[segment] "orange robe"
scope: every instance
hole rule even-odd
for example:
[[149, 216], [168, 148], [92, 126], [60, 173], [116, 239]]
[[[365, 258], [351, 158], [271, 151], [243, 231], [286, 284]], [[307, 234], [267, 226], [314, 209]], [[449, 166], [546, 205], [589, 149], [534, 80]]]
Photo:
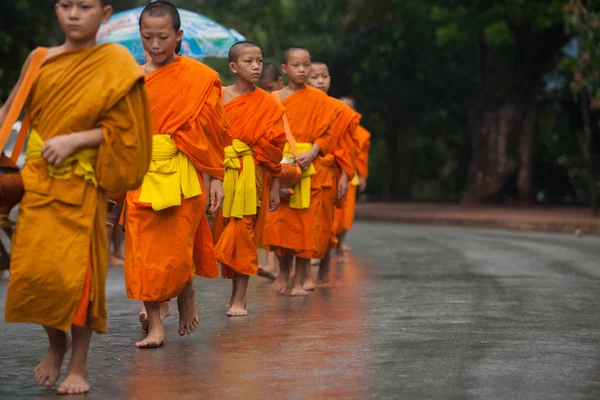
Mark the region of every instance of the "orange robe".
[[362, 117], [341, 101], [330, 97], [338, 112], [336, 119], [331, 127], [332, 138], [330, 154], [320, 158], [321, 168], [319, 172], [322, 188], [322, 204], [321, 229], [319, 233], [317, 251], [312, 257], [319, 259], [324, 258], [329, 248], [337, 243], [337, 239], [333, 230], [334, 216], [336, 203], [341, 206], [343, 201], [337, 199], [337, 184], [343, 170], [352, 179], [355, 174], [355, 156], [356, 152], [354, 142], [355, 131]]
[[[349, 231], [352, 227], [354, 218], [357, 190], [356, 186], [350, 186], [348, 195], [342, 208], [335, 210], [334, 224], [333, 228], [335, 234], [339, 234], [345, 231]], [[368, 161], [369, 155], [371, 134], [361, 126], [358, 126], [355, 133], [356, 159], [356, 173], [360, 176], [366, 179], [368, 178]]]
[[166, 301], [179, 295], [181, 291], [193, 278], [194, 274], [210, 278], [218, 276], [218, 267], [214, 252], [211, 232], [205, 213], [207, 198], [201, 173], [206, 173], [215, 178], [224, 179], [224, 146], [229, 145], [231, 140], [227, 131], [228, 125], [221, 103], [221, 83], [217, 73], [203, 64], [186, 57], [179, 56], [176, 60], [146, 76], [146, 85], [150, 102], [153, 125], [155, 135], [170, 134], [177, 148], [193, 163], [202, 189], [202, 194], [188, 198], [181, 198], [181, 206], [174, 206], [158, 211], [153, 210], [150, 204], [139, 201], [142, 188], [127, 193], [125, 208], [125, 277], [127, 294], [129, 298], [145, 301]]
[[[282, 151], [286, 142], [286, 138], [282, 120], [284, 109], [271, 95], [262, 89], [256, 88], [253, 92], [239, 96], [224, 105], [226, 114], [231, 124], [230, 132], [232, 139], [237, 139], [243, 142], [252, 149], [254, 162], [256, 166], [256, 186], [258, 211], [257, 215], [245, 215], [241, 218], [224, 218], [221, 210], [217, 215], [213, 223], [213, 233], [216, 244], [215, 251], [218, 259], [221, 263], [222, 277], [233, 279], [236, 273], [247, 275], [256, 275], [258, 270], [258, 262], [257, 247], [262, 235], [265, 219], [269, 204], [270, 185], [268, 183], [273, 176], [278, 176], [281, 170]], [[241, 156], [240, 162], [244, 168]]]
[[66, 331], [74, 324], [76, 313], [83, 308], [83, 320], [95, 331], [104, 333], [107, 329], [105, 290], [108, 259], [108, 241], [106, 231], [107, 205], [107, 192], [125, 191], [139, 186], [149, 165], [151, 152], [151, 125], [150, 110], [141, 72], [131, 55], [121, 46], [109, 43], [86, 49], [67, 52], [45, 60], [29, 98], [28, 110], [32, 126], [44, 141], [56, 136], [102, 127], [103, 142], [98, 149], [95, 169], [96, 187], [76, 174], [74, 163], [70, 179], [54, 179], [49, 174], [48, 165], [43, 158], [29, 158], [22, 171], [25, 194], [20, 204], [17, 225], [13, 239], [11, 259], [11, 277], [8, 290], [5, 318], [7, 322], [32, 322]]
[[[317, 250], [317, 238], [321, 228], [321, 184], [318, 172], [320, 168], [318, 157], [313, 161], [317, 174], [311, 177], [310, 206], [304, 209], [291, 209], [289, 203], [289, 199], [282, 200], [279, 210], [267, 214], [263, 244], [269, 246], [278, 256], [291, 255], [307, 259], [311, 259]], [[328, 154], [331, 144], [331, 137], [330, 128], [336, 117], [336, 109], [326, 94], [311, 87], [307, 87], [294, 93], [283, 100], [283, 105], [286, 109], [286, 113], [292, 133], [297, 143], [308, 143], [317, 144], [321, 150], [321, 156]]]

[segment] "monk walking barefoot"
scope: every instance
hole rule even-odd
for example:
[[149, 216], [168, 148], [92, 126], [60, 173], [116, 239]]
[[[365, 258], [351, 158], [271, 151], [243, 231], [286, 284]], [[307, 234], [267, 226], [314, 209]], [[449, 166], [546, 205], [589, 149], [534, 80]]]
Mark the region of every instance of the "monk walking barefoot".
[[11, 268], [12, 275], [8, 289], [5, 318], [7, 322], [37, 323], [43, 326], [49, 339], [49, 350], [34, 371], [35, 380], [41, 385], [51, 387], [56, 384], [64, 357], [70, 345], [67, 331], [72, 331], [72, 350], [65, 379], [56, 390], [60, 394], [83, 394], [91, 390], [87, 381], [87, 354], [93, 330], [100, 333], [107, 332], [105, 289], [109, 252], [106, 228], [108, 193], [118, 193], [138, 187], [148, 168], [151, 152], [151, 127], [150, 112], [142, 75], [133, 57], [123, 47], [113, 44], [96, 45], [96, 36], [100, 25], [110, 17], [112, 10], [108, 0], [91, 0], [81, 1], [59, 0], [54, 8], [65, 37], [65, 44], [52, 48], [35, 50], [26, 62], [22, 75], [8, 100], [0, 110], [0, 139], [5, 140], [25, 101], [31, 127], [27, 149], [27, 159], [21, 174], [26, 190], [20, 204], [19, 216], [12, 243]]
[[293, 260], [293, 256], [283, 256], [279, 257], [280, 267], [280, 272], [273, 286], [276, 293], [283, 295], [287, 293], [289, 279]]
[[[141, 327], [144, 332], [148, 332], [149, 326], [149, 322], [147, 313], [146, 308], [144, 303], [142, 303], [142, 309], [138, 315], [138, 318], [141, 324]], [[160, 316], [162, 323], [171, 313], [171, 308], [170, 301], [160, 302]]]
[[[321, 168], [318, 173], [321, 180], [322, 192], [322, 199], [321, 230], [318, 236], [318, 246], [315, 258], [320, 259], [317, 286], [324, 287], [329, 281], [329, 272], [331, 257], [331, 249], [337, 245], [337, 239], [334, 233], [334, 217], [336, 209], [342, 208], [348, 193], [350, 180], [355, 178], [355, 133], [362, 117], [340, 100], [329, 97], [337, 112], [335, 121], [331, 127], [332, 139], [330, 153], [320, 158]], [[323, 63], [313, 62], [308, 82], [309, 85], [328, 94], [331, 84], [331, 78], [327, 65]], [[311, 279], [307, 282], [308, 288], [315, 287]]]
[[266, 213], [276, 211], [280, 205], [279, 186], [279, 175], [282, 169], [281, 164], [286, 137], [283, 121], [284, 109], [270, 94], [255, 86], [262, 74], [262, 53], [259, 46], [251, 42], [239, 42], [232, 46], [229, 52], [230, 69], [236, 76], [235, 84], [223, 89], [223, 102], [226, 114], [231, 123], [230, 135], [233, 139], [232, 146], [225, 148], [226, 170], [224, 184], [225, 200], [222, 211], [216, 215], [213, 225], [213, 234], [216, 242], [215, 252], [222, 267], [222, 276], [232, 280], [232, 290], [231, 307], [227, 316], [247, 316], [246, 295], [249, 277], [258, 274], [258, 258], [257, 247], [262, 238]]
[[264, 243], [277, 253], [281, 271], [274, 288], [281, 293], [287, 286], [287, 280], [293, 257], [295, 259], [295, 271], [290, 295], [295, 296], [305, 296], [309, 293], [302, 287], [310, 266], [310, 260], [317, 251], [317, 237], [321, 229], [321, 203], [322, 191], [321, 182], [317, 173], [320, 168], [319, 155], [324, 156], [329, 152], [331, 141], [330, 127], [336, 117], [336, 111], [326, 94], [306, 85], [311, 67], [310, 53], [305, 49], [299, 48], [291, 48], [285, 52], [283, 70], [289, 77], [289, 85], [280, 91], [273, 93], [286, 109], [286, 113], [296, 149], [288, 142], [284, 150], [284, 156], [294, 158], [302, 170], [302, 176], [293, 188], [294, 194], [283, 200], [278, 211], [268, 214]]
[[156, 1], [147, 5], [140, 15], [140, 31], [143, 45], [151, 60], [142, 68], [145, 74], [154, 130], [152, 159], [148, 173], [139, 189], [128, 192], [126, 197], [125, 242], [125, 278], [128, 297], [145, 302], [148, 325], [148, 338], [136, 344], [141, 348], [154, 348], [161, 345], [164, 339], [163, 316], [160, 304], [176, 297], [180, 316], [179, 335], [191, 334], [200, 322], [193, 285], [193, 276], [218, 277], [218, 269], [209, 224], [203, 212], [214, 213], [220, 209], [223, 199], [224, 156], [223, 147], [231, 143], [220, 102], [221, 84], [217, 73], [199, 62], [176, 54], [176, 48], [183, 34], [179, 12], [170, 2]]

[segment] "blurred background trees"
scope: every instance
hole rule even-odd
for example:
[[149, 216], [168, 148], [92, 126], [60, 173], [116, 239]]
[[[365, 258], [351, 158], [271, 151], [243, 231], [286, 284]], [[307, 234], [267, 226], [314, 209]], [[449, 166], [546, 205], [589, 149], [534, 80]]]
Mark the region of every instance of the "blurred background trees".
[[[237, 30], [262, 46], [265, 59], [279, 64], [284, 49], [290, 46], [305, 46], [310, 50], [314, 58], [329, 63], [332, 75], [332, 96], [351, 95], [355, 97], [365, 125], [372, 133], [371, 171], [368, 194], [373, 199], [427, 201], [461, 201], [468, 204], [493, 203], [526, 204], [532, 203], [593, 205], [597, 209], [600, 84], [599, 1], [559, 0], [329, 0], [174, 0], [177, 6], [203, 14]], [[0, 90], [3, 99], [16, 79], [23, 59], [37, 45], [48, 45], [60, 42], [51, 4], [44, 0], [17, 0], [0, 4]], [[225, 59], [205, 59], [206, 63], [219, 71], [225, 84], [232, 81]], [[112, 3], [117, 11], [144, 5], [148, 0], [116, 0]]]

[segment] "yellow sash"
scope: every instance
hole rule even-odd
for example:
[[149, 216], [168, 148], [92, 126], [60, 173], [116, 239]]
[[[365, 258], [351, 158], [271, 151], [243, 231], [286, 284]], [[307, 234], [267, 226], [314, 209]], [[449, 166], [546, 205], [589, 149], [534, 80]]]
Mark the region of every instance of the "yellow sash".
[[357, 172], [355, 172], [354, 178], [350, 181], [350, 185], [354, 187], [358, 187], [360, 184], [360, 182], [359, 177]]
[[[310, 207], [311, 191], [311, 176], [316, 175], [316, 170], [312, 162], [307, 169], [302, 171], [302, 174], [299, 182], [293, 187], [294, 193], [290, 197], [290, 208], [295, 209], [306, 209]], [[296, 146], [299, 154], [306, 153], [312, 149], [312, 143], [298, 143], [297, 141]], [[283, 153], [284, 153], [284, 157], [295, 157], [289, 143], [286, 143]]]
[[[233, 139], [231, 146], [225, 147], [225, 175], [223, 183], [224, 194], [223, 215], [226, 218], [234, 217], [239, 218], [248, 215], [256, 215], [257, 211], [257, 202], [256, 173], [252, 150], [247, 144], [237, 139]], [[243, 170], [239, 172], [241, 165], [239, 158], [243, 159]]]
[[[97, 182], [95, 174], [95, 168], [98, 150], [94, 148], [85, 148], [79, 150], [64, 160], [62, 164], [58, 167], [48, 165], [49, 174], [53, 179], [67, 180], [71, 179], [72, 173], [83, 178], [85, 182], [97, 187]], [[29, 160], [42, 158], [42, 150], [44, 143], [42, 137], [38, 134], [36, 130], [32, 128], [29, 138], [26, 153], [26, 159]], [[76, 163], [74, 171], [71, 166]]]
[[145, 176], [142, 184], [139, 201], [143, 203], [149, 203], [155, 211], [181, 205], [181, 194], [185, 199], [201, 195], [202, 191], [197, 172], [193, 164], [186, 155], [177, 148], [170, 134], [153, 135], [152, 158], [148, 172]]

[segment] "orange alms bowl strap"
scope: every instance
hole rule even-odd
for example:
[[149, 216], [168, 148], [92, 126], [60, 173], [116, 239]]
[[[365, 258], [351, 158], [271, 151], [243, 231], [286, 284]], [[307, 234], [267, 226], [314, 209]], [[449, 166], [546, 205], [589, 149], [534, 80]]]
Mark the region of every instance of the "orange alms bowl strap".
[[[294, 138], [289, 125], [289, 122], [286, 115], [284, 113], [282, 117], [285, 132], [286, 134], [286, 138], [293, 152], [296, 159], [299, 155], [296, 145], [295, 138]], [[273, 97], [277, 100], [281, 105], [282, 103], [279, 90], [275, 92], [273, 92]]]
[[[21, 84], [17, 91], [15, 98], [8, 111], [2, 126], [0, 128], [0, 149], [4, 150], [13, 126], [17, 120], [23, 109], [32, 87], [37, 77], [39, 71], [46, 58], [48, 50], [47, 48], [37, 48], [34, 52], [30, 63], [26, 71], [25, 75]], [[22, 128], [19, 134], [20, 136], [23, 132], [27, 133], [27, 131]], [[17, 138], [17, 142], [21, 141], [24, 142], [25, 138], [21, 139]]]

